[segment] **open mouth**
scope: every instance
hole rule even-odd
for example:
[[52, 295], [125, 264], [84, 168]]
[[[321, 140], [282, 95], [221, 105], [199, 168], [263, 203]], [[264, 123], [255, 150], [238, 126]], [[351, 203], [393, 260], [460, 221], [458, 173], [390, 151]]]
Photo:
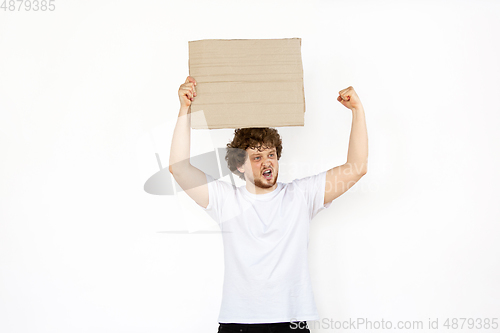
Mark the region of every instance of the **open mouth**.
[[268, 169], [264, 171], [262, 175], [263, 175], [265, 179], [270, 180], [271, 180], [273, 175], [272, 176], [272, 172], [271, 169]]

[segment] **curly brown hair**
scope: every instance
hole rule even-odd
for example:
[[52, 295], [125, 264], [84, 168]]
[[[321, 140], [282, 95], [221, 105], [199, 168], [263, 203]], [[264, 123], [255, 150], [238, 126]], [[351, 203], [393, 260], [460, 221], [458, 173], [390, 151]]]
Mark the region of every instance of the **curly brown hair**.
[[235, 130], [232, 142], [228, 143], [225, 159], [227, 162], [228, 166], [231, 171], [245, 181], [244, 173], [239, 172], [237, 168], [242, 166], [245, 163], [247, 156], [246, 148], [253, 148], [260, 151], [267, 148], [275, 148], [278, 160], [281, 158], [282, 142], [277, 130], [273, 128], [241, 128]]

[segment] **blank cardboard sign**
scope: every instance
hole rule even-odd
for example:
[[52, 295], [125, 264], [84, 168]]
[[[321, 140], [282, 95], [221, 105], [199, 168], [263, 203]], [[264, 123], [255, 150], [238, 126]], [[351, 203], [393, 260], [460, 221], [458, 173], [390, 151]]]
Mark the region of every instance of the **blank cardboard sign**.
[[193, 41], [189, 41], [189, 74], [197, 80], [197, 95], [191, 105], [191, 127], [197, 129], [296, 126], [304, 126], [305, 105], [303, 83], [303, 71], [300, 48], [301, 38], [289, 38], [287, 39], [246, 39], [224, 40], [214, 39]]

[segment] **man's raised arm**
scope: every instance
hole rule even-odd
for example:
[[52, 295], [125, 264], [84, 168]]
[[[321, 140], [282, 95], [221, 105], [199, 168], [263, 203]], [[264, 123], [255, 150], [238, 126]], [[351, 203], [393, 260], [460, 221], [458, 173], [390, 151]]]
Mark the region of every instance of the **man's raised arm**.
[[353, 87], [349, 87], [340, 91], [337, 100], [347, 108], [352, 111], [352, 124], [349, 142], [347, 161], [345, 164], [338, 166], [327, 171], [326, 178], [325, 193], [324, 204], [330, 202], [340, 196], [356, 183], [361, 177], [367, 173], [368, 151], [368, 141], [366, 123], [364, 110], [360, 100]]
[[177, 182], [186, 193], [196, 202], [203, 207], [207, 208], [209, 201], [209, 195], [206, 177], [205, 173], [190, 164], [190, 145], [191, 123], [191, 114], [190, 109], [191, 103], [196, 95], [196, 82], [194, 78], [188, 76], [184, 84], [181, 85], [178, 92], [181, 105], [177, 122], [174, 131], [170, 152], [169, 169]]

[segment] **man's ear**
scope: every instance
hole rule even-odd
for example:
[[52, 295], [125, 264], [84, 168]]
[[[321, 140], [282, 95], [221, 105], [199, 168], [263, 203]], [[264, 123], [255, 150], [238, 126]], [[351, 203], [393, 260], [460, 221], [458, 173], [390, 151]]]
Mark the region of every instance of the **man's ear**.
[[244, 174], [244, 170], [243, 166], [239, 166], [241, 167], [237, 167], [237, 169], [240, 173]]

